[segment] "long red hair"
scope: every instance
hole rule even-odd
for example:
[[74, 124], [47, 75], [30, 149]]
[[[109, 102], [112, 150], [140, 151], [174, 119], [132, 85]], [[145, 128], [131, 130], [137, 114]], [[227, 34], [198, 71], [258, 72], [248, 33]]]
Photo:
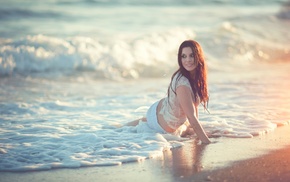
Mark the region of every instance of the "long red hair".
[[[203, 51], [199, 43], [193, 40], [185, 40], [180, 46], [178, 52], [178, 59], [179, 69], [172, 75], [171, 82], [168, 88], [168, 97], [169, 95], [169, 89], [172, 89], [172, 81], [174, 77], [177, 73], [181, 73], [179, 77], [177, 78], [178, 80], [181, 76], [185, 76], [189, 81], [193, 92], [194, 100], [200, 99], [201, 104], [203, 105], [205, 109], [207, 109], [209, 98], [207, 86], [207, 71]], [[194, 71], [194, 74], [191, 76], [189, 72], [183, 67], [181, 58], [182, 50], [182, 49], [186, 47], [190, 47], [192, 50], [194, 57], [194, 61], [195, 59], [198, 63], [198, 64]]]

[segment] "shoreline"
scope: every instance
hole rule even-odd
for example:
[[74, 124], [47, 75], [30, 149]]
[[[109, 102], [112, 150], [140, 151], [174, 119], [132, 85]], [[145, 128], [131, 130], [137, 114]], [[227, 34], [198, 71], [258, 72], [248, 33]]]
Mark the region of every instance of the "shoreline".
[[290, 126], [286, 125], [275, 129], [274, 131], [267, 134], [249, 139], [244, 139], [220, 138], [212, 139], [215, 143], [208, 145], [200, 145], [193, 141], [186, 142], [184, 146], [165, 151], [163, 156], [134, 163], [128, 163], [118, 166], [96, 167], [87, 167], [71, 169], [55, 169], [46, 171], [24, 172], [0, 172], [1, 182], [12, 181], [30, 182], [37, 181], [78, 181], [82, 182], [87, 181], [132, 181], [136, 180], [141, 181], [162, 181], [166, 182], [181, 181], [271, 181], [289, 181], [290, 179], [290, 142]]
[[290, 182], [290, 145], [285, 148], [277, 150], [268, 154], [266, 154], [257, 158], [250, 159], [242, 161], [234, 162], [231, 166], [224, 168], [206, 172], [201, 173], [196, 175], [193, 179], [199, 181], [232, 181], [239, 182], [249, 181], [272, 182]]

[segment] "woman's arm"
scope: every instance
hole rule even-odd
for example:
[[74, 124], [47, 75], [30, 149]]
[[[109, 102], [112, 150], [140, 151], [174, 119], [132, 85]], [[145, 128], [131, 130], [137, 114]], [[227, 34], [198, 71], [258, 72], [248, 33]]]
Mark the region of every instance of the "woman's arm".
[[184, 86], [181, 86], [177, 88], [176, 93], [177, 93], [177, 97], [182, 108], [185, 113], [190, 124], [194, 130], [198, 137], [202, 142], [203, 143], [207, 144], [211, 142], [210, 141], [202, 127], [199, 122], [197, 118], [197, 114], [195, 106], [193, 105], [193, 101], [191, 91], [188, 87]]
[[199, 118], [198, 115], [198, 107], [199, 106], [195, 105], [196, 116], [197, 120]]

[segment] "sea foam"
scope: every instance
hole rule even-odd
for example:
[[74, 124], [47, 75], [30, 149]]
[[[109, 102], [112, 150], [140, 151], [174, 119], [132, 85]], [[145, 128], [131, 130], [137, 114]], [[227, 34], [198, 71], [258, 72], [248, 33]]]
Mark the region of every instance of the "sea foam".
[[250, 142], [252, 137], [258, 137], [270, 133], [278, 127], [289, 124], [290, 113], [289, 76], [289, 34], [288, 9], [283, 7], [280, 12], [278, 5], [281, 1], [272, 0], [266, 1], [192, 1], [185, 5], [183, 1], [167, 1], [165, 7], [158, 1], [108, 1], [104, 2], [76, 1], [68, 3], [61, 1], [47, 1], [40, 4], [30, 0], [23, 2], [11, 0], [6, 2], [1, 2], [0, 15], [1, 28], [0, 49], [0, 171], [31, 171], [61, 168], [76, 168], [84, 166], [98, 166], [119, 165], [130, 162], [140, 162], [149, 158], [162, 158], [164, 150], [182, 146], [187, 142], [196, 142], [197, 138], [193, 135], [183, 138], [169, 134], [163, 135], [153, 132], [144, 122], [134, 127], [119, 127], [128, 122], [145, 116], [148, 107], [159, 99], [165, 97], [172, 73], [177, 69], [177, 49], [181, 42], [187, 39], [196, 39], [203, 47], [208, 67], [208, 81], [210, 97], [209, 109], [210, 114], [199, 107], [199, 119], [206, 132], [214, 142], [223, 142], [225, 137], [244, 138]]

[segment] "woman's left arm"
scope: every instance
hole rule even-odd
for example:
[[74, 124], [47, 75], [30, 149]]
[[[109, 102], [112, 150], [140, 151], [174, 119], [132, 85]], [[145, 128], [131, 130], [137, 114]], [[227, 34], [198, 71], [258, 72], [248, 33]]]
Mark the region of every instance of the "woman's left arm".
[[197, 109], [195, 105], [193, 103], [193, 99], [191, 94], [191, 90], [187, 87], [185, 86], [181, 86], [177, 88], [176, 93], [177, 93], [177, 97], [182, 108], [187, 117], [190, 124], [194, 130], [198, 137], [202, 142], [203, 143], [207, 143], [205, 144], [211, 143], [210, 141], [198, 120], [197, 115]]
[[198, 116], [198, 105], [195, 104], [196, 117], [198, 118], [199, 114]]

